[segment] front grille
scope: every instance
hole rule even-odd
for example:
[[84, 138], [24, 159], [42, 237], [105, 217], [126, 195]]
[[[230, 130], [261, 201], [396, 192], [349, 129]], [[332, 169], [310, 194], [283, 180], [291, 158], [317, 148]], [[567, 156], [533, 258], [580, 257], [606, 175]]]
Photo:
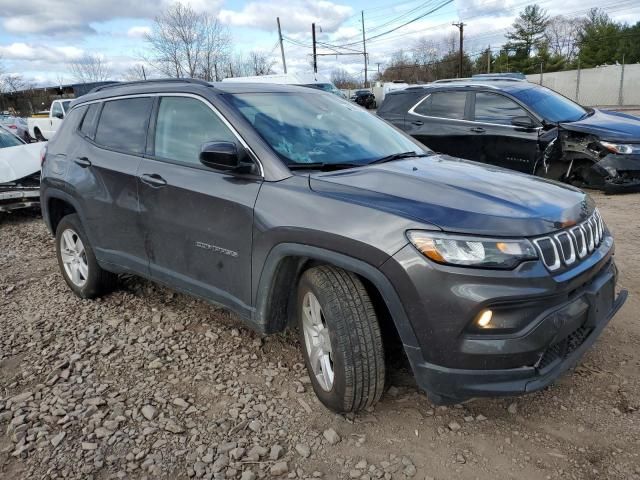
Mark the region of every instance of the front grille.
[[537, 367], [539, 370], [543, 370], [553, 364], [558, 360], [563, 360], [576, 350], [581, 345], [582, 345], [592, 330], [591, 328], [583, 327], [579, 327], [567, 337], [559, 342], [549, 347], [543, 354], [538, 362]]
[[602, 218], [597, 209], [585, 222], [572, 227], [558, 232], [554, 234], [534, 239], [533, 241], [545, 266], [551, 271], [556, 271], [564, 267], [570, 266], [578, 262], [591, 254], [594, 250], [600, 246], [604, 237], [605, 227]]

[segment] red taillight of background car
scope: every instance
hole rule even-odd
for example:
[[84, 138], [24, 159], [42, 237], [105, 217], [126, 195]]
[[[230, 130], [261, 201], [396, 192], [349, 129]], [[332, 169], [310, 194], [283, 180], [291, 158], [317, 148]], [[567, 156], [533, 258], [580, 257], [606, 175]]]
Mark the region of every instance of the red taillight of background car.
[[8, 128], [11, 129], [17, 130], [17, 126], [15, 125], [8, 125]]

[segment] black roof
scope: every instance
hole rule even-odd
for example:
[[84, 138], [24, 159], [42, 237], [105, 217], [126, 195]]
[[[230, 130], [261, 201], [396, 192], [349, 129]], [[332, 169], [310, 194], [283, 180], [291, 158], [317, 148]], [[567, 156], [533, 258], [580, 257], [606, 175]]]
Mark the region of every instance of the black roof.
[[230, 93], [234, 94], [241, 93], [259, 93], [298, 92], [309, 94], [329, 94], [321, 90], [313, 89], [300, 86], [270, 83], [217, 82], [207, 82], [196, 79], [172, 79], [163, 79], [115, 83], [98, 87], [82, 97], [75, 100], [71, 106], [91, 101], [126, 95], [152, 93], [202, 93], [217, 94]]

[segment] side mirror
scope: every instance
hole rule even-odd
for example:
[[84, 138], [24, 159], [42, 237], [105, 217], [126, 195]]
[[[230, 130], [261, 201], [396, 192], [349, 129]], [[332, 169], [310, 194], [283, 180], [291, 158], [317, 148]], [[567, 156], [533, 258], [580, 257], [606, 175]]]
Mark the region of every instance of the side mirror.
[[202, 164], [212, 169], [229, 172], [233, 171], [237, 173], [252, 173], [254, 164], [246, 160], [246, 153], [233, 142], [209, 142], [202, 145], [199, 159]]
[[64, 118], [64, 114], [62, 113], [56, 113], [54, 116], [59, 119], [63, 119]]
[[516, 116], [511, 119], [511, 123], [513, 126], [525, 128], [535, 128], [535, 125], [532, 119], [528, 116]]

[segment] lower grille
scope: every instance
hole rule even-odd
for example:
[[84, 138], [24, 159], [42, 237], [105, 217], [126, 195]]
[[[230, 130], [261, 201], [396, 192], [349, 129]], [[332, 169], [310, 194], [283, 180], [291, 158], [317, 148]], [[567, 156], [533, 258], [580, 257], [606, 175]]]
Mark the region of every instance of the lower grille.
[[577, 329], [564, 339], [548, 348], [544, 353], [538, 362], [537, 367], [539, 370], [543, 370], [553, 364], [558, 360], [563, 360], [576, 350], [576, 349], [582, 345], [591, 332], [592, 328], [581, 327]]

